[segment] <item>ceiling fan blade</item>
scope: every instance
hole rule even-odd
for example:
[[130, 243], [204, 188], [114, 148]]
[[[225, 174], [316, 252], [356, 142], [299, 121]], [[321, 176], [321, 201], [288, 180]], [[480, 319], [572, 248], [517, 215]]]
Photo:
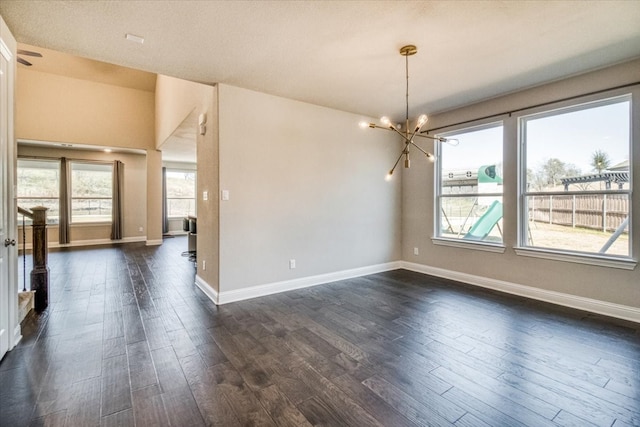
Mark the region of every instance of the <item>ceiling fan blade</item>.
[[17, 52], [17, 54], [29, 56], [38, 57], [43, 57], [41, 53], [26, 50], [18, 49]]
[[20, 57], [17, 57], [17, 62], [26, 66], [31, 66], [33, 65], [29, 62]]

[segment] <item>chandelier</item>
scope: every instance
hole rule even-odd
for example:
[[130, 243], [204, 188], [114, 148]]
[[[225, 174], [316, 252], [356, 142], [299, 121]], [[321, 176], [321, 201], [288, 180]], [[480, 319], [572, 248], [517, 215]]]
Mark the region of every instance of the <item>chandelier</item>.
[[426, 156], [430, 161], [434, 161], [434, 156], [417, 145], [414, 141], [415, 137], [427, 138], [436, 141], [449, 143], [453, 145], [457, 145], [458, 141], [454, 139], [424, 135], [420, 133], [421, 129], [429, 119], [426, 114], [420, 115], [416, 121], [416, 125], [411, 128], [409, 125], [409, 86], [408, 57], [417, 54], [417, 47], [413, 45], [408, 45], [400, 48], [400, 54], [405, 57], [406, 83], [406, 111], [404, 129], [402, 131], [403, 124], [393, 124], [389, 118], [384, 116], [380, 119], [381, 125], [376, 124], [363, 121], [359, 124], [362, 129], [373, 128], [388, 130], [395, 132], [403, 138], [404, 146], [398, 158], [392, 168], [387, 175], [387, 180], [390, 180], [396, 168], [403, 156], [405, 157], [404, 164], [405, 168], [410, 168], [410, 163], [409, 153], [412, 146]]

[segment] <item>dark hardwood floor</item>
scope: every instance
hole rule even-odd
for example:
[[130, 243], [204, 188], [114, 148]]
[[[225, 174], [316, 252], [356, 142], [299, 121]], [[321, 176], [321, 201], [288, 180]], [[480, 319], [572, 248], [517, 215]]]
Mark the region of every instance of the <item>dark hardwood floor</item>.
[[23, 324], [23, 341], [0, 362], [0, 426], [238, 426], [243, 425], [338, 426], [640, 426], [640, 326], [515, 297], [490, 292], [407, 271], [399, 270], [216, 307], [194, 285], [194, 265], [179, 254], [188, 247], [184, 238], [167, 239], [161, 247], [148, 247], [138, 244], [50, 252], [51, 282], [50, 308], [41, 315], [29, 315]]

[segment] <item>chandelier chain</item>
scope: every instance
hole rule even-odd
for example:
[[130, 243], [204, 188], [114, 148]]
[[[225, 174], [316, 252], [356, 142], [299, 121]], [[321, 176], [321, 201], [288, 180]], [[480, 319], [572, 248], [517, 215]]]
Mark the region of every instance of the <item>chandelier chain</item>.
[[[408, 63], [408, 55], [405, 55], [405, 62], [406, 82], [406, 115], [405, 120], [406, 118], [406, 122], [408, 125], [409, 115], [409, 84]], [[408, 132], [408, 128], [404, 130]]]

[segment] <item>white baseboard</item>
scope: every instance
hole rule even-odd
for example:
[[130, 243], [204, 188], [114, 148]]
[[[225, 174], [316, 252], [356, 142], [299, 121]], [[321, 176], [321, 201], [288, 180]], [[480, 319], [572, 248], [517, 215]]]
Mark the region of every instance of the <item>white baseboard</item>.
[[260, 285], [229, 291], [222, 291], [217, 295], [218, 299], [217, 304], [224, 304], [254, 298], [287, 291], [309, 287], [332, 282], [342, 280], [393, 270], [401, 268], [400, 261], [392, 262], [329, 273], [289, 280]]
[[630, 321], [640, 323], [640, 308], [628, 306], [547, 290], [474, 275], [409, 262], [401, 261], [401, 268], [417, 272], [452, 280], [520, 296], [595, 313]]
[[9, 349], [11, 349], [15, 348], [21, 340], [22, 338], [21, 331], [21, 327], [19, 323], [15, 328], [14, 330], [13, 339], [10, 345]]
[[151, 240], [146, 240], [146, 246], [153, 246], [162, 245], [163, 241], [163, 239], [153, 239]]
[[398, 269], [403, 269], [443, 278], [498, 291], [572, 308], [630, 321], [640, 324], [640, 308], [607, 302], [518, 284], [500, 280], [404, 261], [396, 261], [387, 263], [307, 277], [254, 286], [236, 290], [217, 292], [207, 283], [196, 274], [195, 284], [217, 305], [229, 303], [327, 283]]
[[196, 273], [195, 280], [195, 285], [202, 290], [205, 295], [215, 304], [218, 305], [219, 303], [219, 294], [215, 289], [199, 276]]

